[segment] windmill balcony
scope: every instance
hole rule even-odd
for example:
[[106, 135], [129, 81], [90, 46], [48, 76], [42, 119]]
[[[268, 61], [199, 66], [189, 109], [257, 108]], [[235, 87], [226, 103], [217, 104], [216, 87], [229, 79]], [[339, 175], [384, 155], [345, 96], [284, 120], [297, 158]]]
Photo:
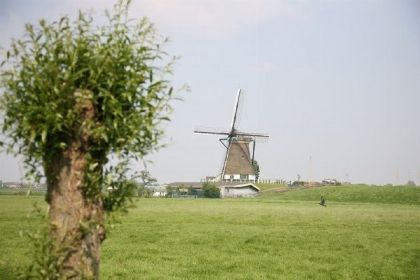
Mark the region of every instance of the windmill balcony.
[[256, 179], [255, 175], [251, 174], [225, 174], [223, 177], [223, 182], [244, 182], [242, 183], [251, 182], [256, 182]]

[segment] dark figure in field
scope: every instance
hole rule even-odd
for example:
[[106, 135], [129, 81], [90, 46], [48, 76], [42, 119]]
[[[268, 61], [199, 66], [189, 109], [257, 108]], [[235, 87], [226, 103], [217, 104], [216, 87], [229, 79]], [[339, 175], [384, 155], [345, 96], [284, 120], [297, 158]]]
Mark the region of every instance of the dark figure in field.
[[319, 204], [322, 206], [326, 207], [326, 203], [324, 198], [325, 197], [321, 196], [321, 199]]

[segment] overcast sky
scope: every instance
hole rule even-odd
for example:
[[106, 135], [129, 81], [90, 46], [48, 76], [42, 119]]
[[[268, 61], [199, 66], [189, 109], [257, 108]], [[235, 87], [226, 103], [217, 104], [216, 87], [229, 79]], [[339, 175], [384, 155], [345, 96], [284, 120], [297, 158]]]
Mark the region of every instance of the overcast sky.
[[[194, 127], [205, 126], [229, 128], [237, 88], [246, 91], [241, 113], [240, 129], [244, 131], [263, 132], [270, 134], [269, 142], [256, 144], [256, 157], [261, 167], [261, 177], [295, 180], [299, 173], [303, 179], [319, 180], [327, 178], [377, 184], [394, 183], [406, 183], [409, 179], [420, 182], [420, 1], [412, 0], [309, 1], [231, 0], [220, 1], [178, 0], [162, 0], [133, 1], [131, 16], [137, 18], [148, 16], [156, 25], [160, 33], [172, 39], [166, 51], [182, 57], [175, 69], [174, 85], [188, 84], [192, 91], [183, 95], [185, 101], [174, 103], [175, 111], [166, 132], [168, 147], [149, 157], [154, 162], [147, 167], [161, 183], [173, 181], [198, 180], [207, 175], [215, 175], [220, 172], [225, 151], [217, 136], [193, 135]], [[35, 22], [41, 18], [53, 20], [65, 14], [74, 16], [78, 9], [93, 9], [100, 18], [105, 8], [111, 8], [114, 1], [87, 0], [67, 1], [0, 0], [0, 45], [7, 48], [11, 37], [20, 38], [25, 22]], [[20, 180], [19, 160], [4, 154], [0, 154], [0, 181]]]

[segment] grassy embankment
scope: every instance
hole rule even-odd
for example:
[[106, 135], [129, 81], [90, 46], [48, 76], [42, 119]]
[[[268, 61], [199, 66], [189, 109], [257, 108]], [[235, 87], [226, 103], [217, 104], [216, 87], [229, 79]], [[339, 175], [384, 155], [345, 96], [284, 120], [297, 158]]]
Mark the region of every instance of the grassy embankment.
[[377, 186], [355, 185], [346, 185], [342, 186], [330, 186], [307, 188], [288, 189], [288, 192], [276, 193], [277, 192], [263, 193], [260, 197], [265, 199], [274, 200], [286, 200], [309, 201], [319, 201], [321, 196], [325, 197], [327, 201], [336, 202], [363, 203], [391, 203], [409, 205], [420, 205], [420, 187], [394, 186]]
[[286, 184], [276, 184], [260, 183], [256, 183], [256, 187], [257, 186], [264, 192], [268, 192], [278, 190], [287, 190], [288, 188]]
[[[119, 225], [111, 231], [103, 245], [101, 279], [420, 279], [420, 188], [348, 187], [343, 186], [307, 189], [264, 195], [255, 199], [214, 200], [210, 199], [141, 199]], [[0, 196], [0, 279], [13, 279], [13, 270], [19, 270], [28, 263], [28, 245], [17, 234], [20, 229], [28, 226], [25, 216], [30, 210], [32, 201], [43, 201], [38, 197]], [[321, 207], [317, 203], [321, 194], [327, 198], [328, 207]]]

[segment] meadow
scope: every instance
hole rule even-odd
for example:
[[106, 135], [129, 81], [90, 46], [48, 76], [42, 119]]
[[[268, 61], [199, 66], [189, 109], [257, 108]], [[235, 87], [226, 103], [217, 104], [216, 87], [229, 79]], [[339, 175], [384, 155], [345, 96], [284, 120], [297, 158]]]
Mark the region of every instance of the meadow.
[[[407, 187], [340, 186], [297, 190], [281, 193], [267, 193], [253, 199], [137, 199], [135, 205], [109, 233], [103, 245], [101, 269], [101, 279], [420, 279], [420, 187]], [[30, 248], [27, 239], [19, 236], [19, 229], [35, 229], [40, 223], [27, 217], [33, 202], [42, 203], [42, 197], [0, 195], [0, 279], [14, 279], [17, 272], [23, 269], [30, 261], [28, 252]], [[327, 207], [318, 206], [320, 194], [327, 198]]]

